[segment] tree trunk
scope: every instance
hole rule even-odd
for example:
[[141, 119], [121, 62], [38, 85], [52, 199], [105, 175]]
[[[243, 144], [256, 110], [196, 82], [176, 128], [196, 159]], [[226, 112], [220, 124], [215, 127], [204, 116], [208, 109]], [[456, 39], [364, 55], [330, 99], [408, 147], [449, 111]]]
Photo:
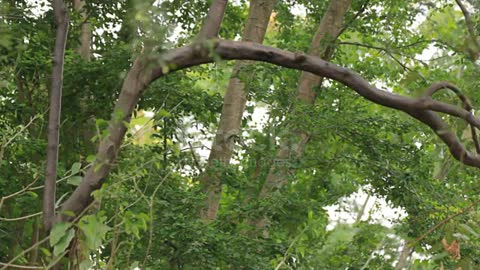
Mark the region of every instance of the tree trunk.
[[412, 252], [412, 248], [409, 246], [409, 242], [407, 241], [405, 241], [404, 245], [401, 252], [398, 260], [395, 266], [395, 270], [400, 270], [407, 269], [408, 263], [409, 258]]
[[[221, 173], [216, 172], [212, 172], [212, 168], [215, 164], [219, 163], [226, 166], [230, 163], [234, 148], [234, 141], [236, 136], [240, 136], [241, 122], [247, 99], [247, 92], [245, 89], [245, 79], [252, 76], [251, 72], [241, 70], [253, 64], [251, 61], [237, 61], [234, 66], [227, 90], [224, 97], [224, 101], [217, 131], [212, 145], [207, 167], [204, 174], [200, 178], [201, 183], [207, 195], [205, 206], [200, 215], [205, 220], [211, 220], [215, 219], [218, 211], [222, 188], [221, 179]], [[262, 43], [265, 35], [270, 17], [276, 0], [252, 0], [250, 3], [249, 15], [246, 24], [243, 36], [243, 40], [258, 43]]]
[[88, 61], [91, 57], [91, 45], [92, 33], [91, 26], [88, 20], [88, 15], [85, 9], [85, 0], [74, 0], [74, 7], [75, 11], [79, 12], [82, 18], [80, 38], [80, 44], [76, 50], [79, 55], [84, 59]]
[[228, 0], [213, 0], [201, 29], [197, 37], [197, 41], [203, 41], [208, 39], [217, 37], [219, 32], [220, 28], [224, 15], [224, 11], [227, 5]]
[[45, 182], [43, 197], [43, 223], [46, 231], [50, 231], [55, 214], [54, 204], [55, 204], [56, 185], [58, 158], [59, 136], [59, 130], [61, 110], [61, 103], [63, 80], [64, 57], [68, 30], [69, 21], [67, 9], [63, 0], [54, 0], [53, 4], [56, 26], [56, 34], [53, 61], [52, 80], [50, 98], [50, 103], [48, 129], [48, 137], [47, 156]]
[[[311, 137], [307, 132], [300, 130], [291, 130], [290, 136], [284, 138], [277, 153], [275, 161], [270, 169], [266, 179], [260, 191], [258, 198], [261, 200], [267, 198], [272, 191], [280, 188], [286, 184], [291, 170], [288, 165], [291, 158], [297, 158], [303, 155], [303, 151], [306, 144]], [[331, 0], [331, 1], [321, 21], [318, 29], [312, 41], [309, 51], [309, 55], [317, 56], [329, 61], [333, 53], [333, 44], [337, 38], [341, 33], [345, 15], [350, 7], [352, 0]], [[320, 86], [323, 78], [308, 72], [302, 72], [299, 80], [297, 92], [297, 99], [300, 101], [310, 105], [314, 104], [316, 97], [315, 87]], [[264, 229], [268, 222], [268, 220], [263, 214], [259, 219], [247, 222], [255, 226], [258, 232]]]

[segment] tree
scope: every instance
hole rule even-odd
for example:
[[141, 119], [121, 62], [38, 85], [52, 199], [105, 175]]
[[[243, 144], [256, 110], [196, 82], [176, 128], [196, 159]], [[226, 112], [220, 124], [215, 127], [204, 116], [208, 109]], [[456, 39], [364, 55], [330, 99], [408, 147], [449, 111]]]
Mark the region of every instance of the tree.
[[[480, 148], [476, 133], [480, 120], [474, 114], [475, 95], [468, 91], [476, 86], [478, 50], [475, 16], [469, 14], [476, 6], [457, 0], [458, 11], [445, 1], [402, 3], [398, 1], [277, 1], [250, 1], [250, 10], [244, 2], [228, 4], [226, 0], [213, 0], [208, 8], [204, 1], [168, 1], [160, 4], [131, 0], [117, 3], [90, 1], [68, 8], [73, 18], [65, 55], [53, 63], [52, 89], [60, 90], [50, 104], [52, 128], [58, 125], [61, 88], [61, 61], [65, 60], [65, 104], [61, 119], [65, 119], [59, 166], [55, 162], [59, 144], [49, 138], [43, 216], [45, 221], [43, 232], [48, 232], [52, 221], [56, 223], [43, 240], [36, 236], [43, 233], [29, 215], [16, 221], [14, 227], [0, 224], [1, 231], [28, 234], [34, 248], [49, 243], [43, 251], [46, 259], [53, 250], [52, 267], [74, 247], [79, 250], [69, 261], [80, 268], [99, 267], [161, 266], [176, 269], [316, 267], [325, 263], [339, 267], [391, 267], [401, 237], [416, 251], [445, 254], [439, 259], [430, 261], [430, 265], [477, 265], [474, 238], [477, 228], [470, 227], [477, 214], [475, 170], [458, 164], [480, 169]], [[35, 205], [35, 181], [9, 183], [6, 178], [44, 178], [40, 170], [45, 152], [43, 120], [37, 114], [48, 106], [39, 90], [48, 88], [49, 51], [61, 56], [67, 29], [59, 27], [55, 48], [47, 38], [62, 1], [46, 14], [32, 17], [28, 2], [5, 3], [0, 32], [5, 32], [0, 41], [4, 53], [1, 82], [7, 87], [2, 93], [2, 120], [4, 141], [2, 145], [2, 190], [8, 191], [2, 198], [0, 209], [10, 216], [27, 214], [11, 200]], [[370, 186], [370, 191], [405, 209], [409, 216], [395, 231], [398, 238], [388, 238], [391, 230], [371, 224], [344, 225], [329, 233], [325, 230], [328, 220], [322, 208], [363, 185]], [[189, 116], [202, 125], [203, 134], [214, 124], [222, 102], [215, 87], [228, 81], [229, 69], [233, 69], [207, 165], [201, 164], [184, 127]], [[269, 118], [262, 132], [248, 129], [242, 115], [253, 108], [245, 102], [248, 98], [269, 106]], [[25, 238], [4, 237], [14, 245], [0, 252], [4, 268], [26, 263]], [[87, 127], [92, 113], [96, 119], [98, 147], [95, 156], [89, 156], [90, 135], [72, 127]], [[57, 169], [72, 186], [61, 186], [60, 206], [52, 220], [56, 198], [55, 191]], [[414, 58], [432, 43], [440, 57], [431, 63]], [[92, 27], [106, 32], [102, 37], [93, 31], [92, 55], [89, 51], [86, 19]], [[146, 144], [136, 140], [136, 123], [143, 122], [147, 128], [142, 136], [152, 141]], [[184, 32], [171, 44], [167, 38], [174, 24], [180, 24]], [[292, 16], [291, 7], [301, 4], [308, 13], [304, 18]], [[434, 99], [442, 89], [450, 90], [462, 103], [454, 104], [450, 96]], [[448, 246], [443, 253], [440, 238], [446, 243], [462, 242], [462, 250]], [[156, 117], [147, 121], [140, 110], [156, 110]], [[246, 16], [243, 41], [234, 41]], [[419, 26], [414, 26], [423, 11], [427, 19]], [[38, 255], [30, 254], [30, 265], [39, 263]], [[388, 92], [374, 85], [379, 82], [391, 88]], [[21, 202], [22, 194], [30, 194], [32, 201]], [[453, 163], [446, 156], [447, 149], [458, 162]], [[444, 144], [433, 144], [435, 133]], [[467, 179], [459, 184], [448, 177]], [[381, 250], [390, 257], [382, 257], [374, 251]], [[431, 251], [421, 250], [428, 244], [434, 247]], [[205, 76], [217, 76], [214, 84]], [[403, 112], [391, 112], [374, 104]], [[405, 251], [396, 255], [406, 261]], [[237, 60], [233, 68], [226, 60]], [[124, 73], [123, 84], [116, 84]], [[451, 222], [462, 215], [463, 221]], [[110, 121], [103, 120], [112, 111]], [[240, 163], [231, 165], [232, 157]], [[50, 128], [52, 137], [59, 136]]]

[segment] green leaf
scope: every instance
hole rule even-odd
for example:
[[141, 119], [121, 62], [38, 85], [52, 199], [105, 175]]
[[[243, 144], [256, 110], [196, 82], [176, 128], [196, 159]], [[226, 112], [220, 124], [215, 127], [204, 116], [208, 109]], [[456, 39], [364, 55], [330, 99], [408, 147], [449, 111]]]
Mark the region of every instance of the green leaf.
[[76, 174], [80, 171], [81, 167], [81, 163], [76, 162], [76, 163], [73, 164], [71, 168], [71, 174]]
[[88, 157], [87, 155], [86, 161], [90, 163], [94, 162], [96, 157], [94, 156], [96, 155], [89, 155]]
[[69, 178], [68, 177], [67, 183], [71, 185], [76, 186], [80, 185], [81, 181], [82, 181], [82, 177], [80, 176], [73, 176]]
[[87, 270], [92, 268], [93, 264], [94, 263], [90, 260], [86, 259], [87, 260], [82, 261], [79, 265], [80, 270]]
[[50, 233], [50, 237], [49, 242], [50, 240], [50, 245], [53, 246], [57, 244], [61, 239], [63, 237], [66, 235], [66, 232], [71, 225], [71, 223], [61, 222], [54, 225]]
[[51, 257], [52, 254], [51, 253], [48, 249], [41, 247], [40, 246], [40, 251], [47, 257]]
[[34, 192], [30, 191], [26, 192], [26, 194], [27, 194], [33, 197], [33, 198], [37, 198], [38, 196], [38, 194]]
[[53, 252], [54, 256], [58, 256], [64, 252], [66, 250], [74, 236], [75, 236], [75, 233], [73, 228], [71, 228], [67, 231], [66, 235], [64, 235], [54, 247], [54, 251]]
[[87, 246], [90, 250], [97, 250], [101, 245], [104, 239], [106, 234], [110, 229], [110, 227], [104, 224], [106, 217], [99, 217], [96, 215], [87, 215], [82, 218], [79, 223], [78, 226], [83, 232], [85, 236], [85, 242]]

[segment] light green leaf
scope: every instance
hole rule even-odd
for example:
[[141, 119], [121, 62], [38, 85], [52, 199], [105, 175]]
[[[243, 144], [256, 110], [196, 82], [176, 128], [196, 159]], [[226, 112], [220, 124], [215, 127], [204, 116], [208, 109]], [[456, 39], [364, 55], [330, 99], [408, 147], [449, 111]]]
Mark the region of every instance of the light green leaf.
[[54, 256], [58, 256], [64, 252], [67, 248], [75, 235], [73, 228], [71, 228], [67, 231], [66, 235], [63, 236], [54, 247], [54, 251], [53, 252]]
[[80, 185], [81, 181], [82, 181], [82, 177], [80, 176], [73, 176], [69, 178], [68, 177], [67, 183], [71, 185], [77, 186]]
[[111, 228], [103, 223], [107, 219], [104, 217], [99, 217], [95, 215], [88, 215], [83, 217], [80, 221], [78, 225], [83, 232], [85, 236], [85, 242], [87, 246], [90, 250], [97, 250], [101, 245], [104, 239], [106, 234]]
[[76, 174], [80, 171], [81, 167], [81, 163], [76, 162], [76, 163], [73, 164], [71, 168], [71, 174]]
[[86, 270], [91, 269], [93, 265], [92, 261], [91, 261], [87, 259], [87, 260], [82, 261], [79, 266], [80, 270]]
[[57, 244], [61, 239], [63, 237], [66, 235], [66, 232], [71, 225], [70, 223], [62, 222], [61, 222], [54, 225], [50, 233], [50, 237], [49, 242], [50, 240], [50, 245], [53, 246]]

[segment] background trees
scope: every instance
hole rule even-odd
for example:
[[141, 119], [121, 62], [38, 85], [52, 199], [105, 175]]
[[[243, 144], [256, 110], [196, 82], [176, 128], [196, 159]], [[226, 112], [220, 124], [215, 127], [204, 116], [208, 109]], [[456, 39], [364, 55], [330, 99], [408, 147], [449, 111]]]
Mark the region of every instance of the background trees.
[[[458, 267], [474, 270], [478, 265], [477, 169], [479, 163], [473, 131], [479, 125], [454, 93], [447, 91], [421, 98], [432, 84], [431, 93], [445, 87], [461, 92], [475, 109], [478, 65], [476, 2], [462, 1], [250, 1], [211, 1], [84, 1], [84, 5], [67, 3], [70, 22], [65, 58], [57, 188], [55, 225], [48, 237], [40, 221], [47, 143], [48, 90], [53, 80], [51, 55], [54, 50], [55, 17], [50, 5], [27, 1], [5, 1], [1, 3], [0, 40], [1, 129], [0, 184], [2, 200], [0, 204], [0, 259], [6, 269], [7, 263], [42, 267], [52, 265], [65, 255], [79, 268], [120, 268], [135, 267], [159, 269], [316, 269], [419, 268]], [[403, 209], [409, 215], [390, 228], [370, 222], [361, 206], [355, 224], [338, 224], [332, 231], [325, 230], [330, 221], [324, 208], [361, 188]], [[218, 33], [220, 38], [262, 42], [269, 47], [240, 42], [209, 40]], [[260, 108], [265, 112], [262, 124], [252, 124], [253, 111]], [[274, 63], [229, 62], [225, 59], [252, 60]], [[231, 113], [237, 121], [220, 121]], [[312, 72], [318, 77], [281, 66]], [[403, 112], [387, 109], [374, 102]], [[317, 56], [336, 64], [320, 61]]]

